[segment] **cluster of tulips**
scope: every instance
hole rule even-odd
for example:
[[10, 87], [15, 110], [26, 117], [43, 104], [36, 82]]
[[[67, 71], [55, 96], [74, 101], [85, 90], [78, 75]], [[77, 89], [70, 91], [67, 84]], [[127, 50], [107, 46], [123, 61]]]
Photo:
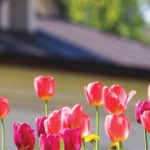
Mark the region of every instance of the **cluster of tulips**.
[[[109, 147], [110, 149], [117, 150], [123, 150], [122, 142], [126, 140], [129, 134], [130, 130], [130, 122], [127, 116], [124, 114], [128, 104], [131, 99], [136, 93], [136, 91], [130, 91], [128, 95], [125, 90], [122, 86], [117, 84], [110, 87], [104, 86], [99, 82], [90, 83], [86, 86], [84, 88], [85, 95], [88, 102], [95, 109], [96, 113], [96, 134], [90, 134], [90, 115], [85, 113], [83, 108], [79, 103], [71, 108], [69, 107], [64, 107], [60, 109], [49, 112], [48, 103], [50, 99], [54, 96], [55, 92], [55, 82], [53, 76], [39, 76], [34, 79], [34, 86], [36, 94], [44, 103], [45, 109], [45, 113], [42, 117], [37, 117], [35, 121], [36, 127], [36, 134], [29, 124], [25, 123], [20, 123], [15, 122], [13, 126], [14, 128], [13, 134], [14, 136], [14, 142], [18, 150], [32, 150], [36, 147], [37, 150], [86, 150], [86, 143], [89, 142], [93, 144], [93, 150], [101, 150], [100, 142], [99, 119], [99, 109], [103, 104], [105, 110], [110, 114], [106, 116], [104, 124], [105, 130], [108, 137], [112, 142]], [[140, 100], [135, 106], [135, 114], [137, 122], [143, 125], [144, 129], [145, 137], [145, 150], [148, 150], [147, 133], [150, 133], [150, 100]], [[6, 97], [0, 97], [0, 118], [1, 122], [2, 142], [2, 150], [6, 150], [7, 148], [5, 141], [5, 132], [4, 119], [8, 114], [10, 110], [8, 101]], [[148, 99], [150, 99], [150, 85], [148, 91]]]

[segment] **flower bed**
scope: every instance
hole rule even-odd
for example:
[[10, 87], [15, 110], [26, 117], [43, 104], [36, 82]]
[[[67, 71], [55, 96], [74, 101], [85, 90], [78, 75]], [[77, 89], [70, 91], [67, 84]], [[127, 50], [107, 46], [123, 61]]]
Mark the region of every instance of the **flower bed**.
[[[93, 145], [93, 150], [101, 150], [101, 137], [99, 129], [99, 124], [100, 120], [99, 111], [100, 107], [104, 106], [105, 110], [109, 113], [106, 117], [104, 123], [106, 134], [112, 143], [109, 146], [110, 149], [114, 149], [121, 150], [123, 149], [122, 143], [128, 138], [130, 130], [130, 123], [129, 118], [125, 115], [125, 111], [129, 102], [136, 93], [136, 91], [131, 91], [127, 94], [125, 90], [121, 85], [117, 84], [110, 87], [104, 86], [99, 82], [95, 82], [91, 83], [84, 87], [84, 91], [86, 99], [90, 106], [94, 108], [96, 113], [95, 133], [90, 133], [91, 126], [90, 119], [90, 115], [85, 113], [83, 107], [79, 104], [74, 105], [72, 108], [68, 107], [64, 107], [60, 109], [49, 112], [48, 103], [51, 100], [55, 93], [55, 82], [53, 76], [39, 76], [34, 79], [34, 88], [37, 95], [41, 100], [44, 104], [45, 113], [41, 116], [35, 119], [36, 129], [36, 134], [29, 124], [25, 123], [26, 122], [20, 123], [14, 122], [14, 132], [13, 130], [14, 138], [14, 142], [18, 150], [33, 150], [34, 148], [42, 150], [79, 150], [81, 149], [86, 150], [86, 143], [89, 142]], [[144, 128], [145, 138], [145, 150], [148, 150], [147, 133], [150, 133], [150, 100], [144, 101], [139, 101], [136, 105], [135, 109], [136, 119], [138, 123], [142, 124]], [[10, 113], [9, 103], [6, 97], [0, 97], [0, 113], [2, 136], [2, 150], [6, 150], [7, 148], [5, 140], [5, 132], [4, 119]], [[148, 88], [148, 99], [150, 99], [150, 88]]]

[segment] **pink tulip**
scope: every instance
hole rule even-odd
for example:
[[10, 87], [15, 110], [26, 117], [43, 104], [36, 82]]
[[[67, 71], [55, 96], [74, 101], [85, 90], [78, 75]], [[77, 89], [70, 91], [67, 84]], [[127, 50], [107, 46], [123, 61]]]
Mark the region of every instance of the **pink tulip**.
[[32, 128], [31, 130], [31, 128], [28, 124], [24, 123], [20, 124], [16, 123], [14, 123], [14, 141], [18, 149], [19, 150], [32, 150], [34, 149], [35, 141], [34, 132]]
[[36, 128], [37, 134], [40, 138], [40, 134], [46, 134], [44, 124], [44, 122], [46, 118], [45, 116], [43, 117], [37, 117], [36, 120]]
[[54, 95], [55, 91], [55, 85], [54, 78], [51, 76], [39, 76], [35, 78], [34, 81], [34, 85], [35, 91], [38, 97], [43, 100], [48, 100]]
[[119, 85], [114, 85], [109, 88], [110, 87], [104, 87], [103, 93], [104, 105], [105, 108], [109, 113], [114, 114], [119, 114], [123, 113], [126, 110], [128, 102], [132, 99], [131, 98], [136, 94], [136, 91], [132, 91], [127, 95], [124, 89]]
[[119, 114], [121, 115], [108, 115], [106, 116], [104, 125], [105, 127], [106, 133], [109, 139], [113, 142], [121, 142], [127, 139], [128, 135], [129, 135], [130, 127], [130, 123], [128, 117], [123, 114]]
[[61, 131], [66, 128], [70, 128], [72, 129], [79, 128], [80, 131], [82, 136], [88, 135], [90, 131], [90, 116], [84, 113], [83, 108], [81, 105], [75, 105], [72, 109], [68, 107], [64, 107], [64, 108], [57, 110], [54, 111], [50, 113], [48, 117], [44, 122], [45, 130], [48, 135], [48, 133], [53, 134], [59, 134], [60, 132]]
[[0, 97], [0, 119], [4, 119], [8, 114], [10, 111], [10, 109], [8, 101], [6, 97]]
[[73, 129], [78, 128], [80, 130], [81, 134], [82, 137], [86, 136], [90, 134], [90, 117], [89, 115], [84, 113], [83, 107], [80, 105], [76, 105], [72, 108], [69, 118], [70, 127]]
[[140, 116], [145, 112], [143, 111], [150, 110], [150, 100], [146, 100], [144, 101], [138, 101], [135, 106], [135, 117], [137, 122], [141, 124], [142, 123], [141, 120]]
[[88, 85], [84, 87], [84, 90], [88, 103], [93, 106], [100, 106], [102, 103], [102, 93], [103, 87], [101, 83], [99, 82], [92, 82], [94, 83], [89, 83]]
[[41, 150], [60, 150], [60, 136], [55, 134], [53, 135], [50, 134], [46, 135], [41, 134], [40, 137], [39, 143], [40, 149]]
[[65, 150], [80, 150], [81, 148], [82, 139], [81, 138], [81, 134], [79, 129], [71, 129], [67, 128], [63, 130], [61, 136], [62, 134], [62, 136], [64, 143]]
[[44, 122], [45, 130], [48, 135], [48, 133], [53, 134], [59, 134], [61, 129], [62, 131], [63, 129], [68, 127], [69, 125], [68, 119], [70, 114], [70, 108], [68, 107], [64, 107], [64, 108], [57, 110], [54, 111], [50, 113], [48, 117]]
[[143, 114], [140, 115], [140, 118], [143, 126], [145, 130], [149, 133], [150, 133], [150, 110], [148, 111], [144, 111]]

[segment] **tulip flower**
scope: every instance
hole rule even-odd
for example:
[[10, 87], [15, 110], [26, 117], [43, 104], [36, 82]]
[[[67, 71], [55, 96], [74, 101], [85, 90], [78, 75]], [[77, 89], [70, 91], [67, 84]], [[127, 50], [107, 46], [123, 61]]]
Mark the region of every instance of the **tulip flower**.
[[143, 114], [140, 115], [140, 118], [143, 126], [146, 131], [146, 132], [150, 133], [150, 110], [148, 111], [144, 111]]
[[16, 123], [14, 123], [14, 141], [18, 149], [19, 150], [33, 150], [34, 148], [35, 142], [35, 138], [33, 129], [31, 129], [30, 125], [29, 125], [25, 123], [20, 124]]
[[47, 117], [43, 116], [45, 117], [37, 117], [36, 120], [36, 128], [37, 134], [40, 138], [40, 134], [46, 134], [44, 125], [44, 121], [45, 121]]
[[104, 124], [106, 133], [109, 139], [113, 142], [119, 142], [121, 147], [121, 142], [125, 141], [127, 138], [129, 134], [130, 128], [130, 123], [128, 117], [123, 114], [118, 114], [120, 115], [107, 115], [105, 119], [105, 123]]
[[[100, 136], [99, 129], [99, 106], [102, 105], [103, 101], [102, 102], [102, 97], [103, 87], [101, 83], [99, 82], [92, 82], [94, 83], [89, 83], [88, 86], [85, 86], [84, 89], [85, 94], [88, 102], [91, 106], [95, 106], [96, 110], [96, 132], [97, 136]], [[96, 150], [99, 150], [99, 142], [97, 139], [96, 144]]]
[[7, 98], [5, 97], [0, 97], [0, 119], [4, 119], [8, 114], [10, 110], [9, 104]]
[[72, 109], [70, 113], [69, 120], [70, 125], [69, 126], [73, 129], [78, 128], [80, 130], [81, 134], [82, 137], [86, 136], [90, 134], [90, 117], [89, 115], [84, 113], [83, 107], [80, 105], [75, 105]]
[[126, 93], [123, 87], [119, 85], [114, 85], [110, 87], [110, 88], [106, 86], [103, 91], [104, 106], [107, 111], [112, 114], [120, 114], [124, 112], [126, 110], [127, 106], [128, 103], [131, 99], [136, 93], [136, 91], [130, 91], [128, 95]]
[[80, 130], [78, 129], [71, 129], [68, 128], [64, 129], [61, 133], [64, 143], [65, 150], [80, 150], [81, 148], [81, 143], [82, 143]]
[[53, 135], [50, 134], [46, 135], [41, 134], [40, 137], [39, 143], [40, 149], [41, 150], [60, 150], [60, 136], [55, 134]]
[[64, 108], [56, 110], [50, 113], [48, 117], [47, 118], [46, 120], [45, 118], [44, 125], [46, 133], [47, 134], [59, 134], [61, 130], [62, 130], [69, 127], [69, 120], [70, 110], [72, 110], [68, 107], [64, 107]]
[[51, 112], [47, 118], [46, 120], [45, 118], [44, 125], [45, 128], [46, 134], [59, 134], [60, 130], [63, 129], [61, 121], [61, 116], [62, 110], [60, 109], [58, 110], [54, 110], [56, 111]]
[[59, 134], [61, 130], [65, 129], [66, 128], [70, 128], [72, 129], [79, 128], [80, 131], [82, 136], [85, 136], [89, 134], [90, 130], [90, 117], [89, 115], [84, 113], [83, 108], [81, 105], [75, 105], [72, 109], [68, 107], [64, 107], [64, 108], [57, 110], [54, 111], [50, 113], [48, 117], [44, 122], [44, 123], [46, 134]]
[[150, 110], [150, 100], [146, 100], [144, 101], [138, 101], [135, 106], [135, 116], [136, 120], [140, 125], [142, 123], [141, 120], [140, 116], [145, 112], [143, 111]]
[[34, 81], [34, 85], [35, 91], [37, 95], [40, 99], [44, 100], [45, 104], [45, 114], [47, 117], [48, 113], [48, 100], [50, 100], [50, 98], [54, 95], [55, 91], [55, 85], [54, 78], [51, 76], [39, 76], [35, 78]]
[[55, 91], [55, 85], [54, 78], [51, 76], [39, 76], [35, 78], [34, 81], [34, 87], [37, 95], [40, 99], [44, 100], [48, 100], [54, 95]]
[[148, 146], [147, 133], [150, 133], [150, 110], [146, 110], [143, 112], [144, 113], [140, 115], [141, 122], [145, 130], [144, 132], [145, 138], [145, 150], [148, 150]]
[[93, 106], [100, 106], [102, 103], [102, 93], [103, 87], [101, 83], [99, 82], [92, 82], [94, 83], [89, 83], [88, 85], [84, 87], [84, 90], [88, 103]]
[[5, 150], [5, 132], [4, 119], [8, 114], [10, 110], [9, 104], [7, 98], [5, 97], [0, 97], [0, 117], [1, 123], [2, 137], [2, 150]]

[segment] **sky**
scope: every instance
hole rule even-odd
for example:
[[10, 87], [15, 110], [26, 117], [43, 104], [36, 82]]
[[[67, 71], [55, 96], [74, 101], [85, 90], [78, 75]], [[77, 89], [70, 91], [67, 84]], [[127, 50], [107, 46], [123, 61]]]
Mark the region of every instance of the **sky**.
[[145, 4], [146, 5], [142, 5], [140, 8], [141, 11], [143, 16], [146, 23], [150, 24], [150, 6]]

